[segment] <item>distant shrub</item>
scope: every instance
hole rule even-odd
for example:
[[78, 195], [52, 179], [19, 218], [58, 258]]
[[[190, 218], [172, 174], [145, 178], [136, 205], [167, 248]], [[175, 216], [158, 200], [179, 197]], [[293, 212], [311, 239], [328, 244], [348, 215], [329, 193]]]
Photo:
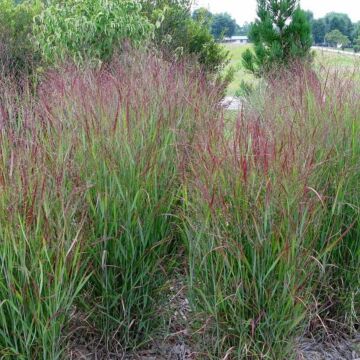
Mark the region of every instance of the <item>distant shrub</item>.
[[147, 19], [140, 14], [141, 6], [133, 0], [116, 0], [111, 2], [104, 0], [70, 0], [65, 2], [61, 1], [54, 1], [36, 18], [35, 36], [44, 59], [50, 63], [70, 57], [78, 63], [86, 59], [96, 59], [101, 61], [110, 59], [114, 51], [127, 39], [133, 44], [138, 44], [143, 40], [150, 37], [153, 32], [153, 27]]
[[354, 50], [356, 53], [360, 52], [360, 35], [359, 38], [354, 41], [354, 44], [356, 45], [353, 46]]
[[20, 4], [16, 4], [13, 0], [0, 0], [0, 63], [3, 71], [7, 73], [15, 73], [17, 74], [30, 72], [35, 62], [39, 61], [39, 55], [35, 52], [31, 38], [33, 20], [34, 16], [40, 14], [42, 9], [42, 5], [40, 1], [25, 1]]
[[228, 61], [228, 51], [216, 42], [210, 32], [205, 28], [201, 26], [201, 24], [190, 19], [185, 23], [186, 30], [177, 40], [182, 42], [184, 51], [186, 53], [197, 56], [200, 63], [209, 71], [215, 71], [223, 68]]
[[208, 26], [204, 26], [203, 22], [192, 19], [190, 10], [189, 1], [185, 0], [181, 1], [165, 0], [161, 2], [154, 2], [150, 0], [143, 0], [143, 9], [145, 14], [156, 27], [155, 31], [154, 40], [156, 46], [162, 50], [164, 54], [171, 58], [175, 57], [179, 58], [189, 56], [195, 56], [204, 69], [211, 72], [215, 72], [223, 68], [228, 63], [228, 53], [222, 46], [217, 43], [212, 35]]

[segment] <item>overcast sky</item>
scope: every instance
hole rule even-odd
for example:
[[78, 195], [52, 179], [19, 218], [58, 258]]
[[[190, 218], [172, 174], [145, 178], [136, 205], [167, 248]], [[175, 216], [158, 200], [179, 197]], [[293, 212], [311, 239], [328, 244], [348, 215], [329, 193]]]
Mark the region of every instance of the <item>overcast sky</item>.
[[[197, 6], [203, 6], [210, 9], [210, 11], [217, 13], [218, 12], [227, 12], [231, 14], [233, 18], [235, 18], [239, 24], [243, 24], [246, 21], [253, 21], [256, 15], [256, 0], [194, 0], [197, 2]], [[316, 18], [322, 17], [329, 12], [336, 12], [347, 13], [353, 21], [360, 21], [360, 0], [300, 0], [301, 7], [305, 10], [311, 10], [314, 14]]]

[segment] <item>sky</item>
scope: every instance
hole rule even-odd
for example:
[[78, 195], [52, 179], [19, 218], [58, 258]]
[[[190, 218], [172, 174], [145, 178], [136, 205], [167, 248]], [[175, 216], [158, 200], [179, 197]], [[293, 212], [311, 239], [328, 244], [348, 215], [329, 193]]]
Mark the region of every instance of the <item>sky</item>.
[[[256, 15], [256, 0], [195, 0], [197, 4], [197, 7], [202, 6], [208, 8], [212, 12], [216, 13], [221, 12], [226, 12], [230, 13], [232, 17], [236, 19], [238, 24], [242, 24], [247, 21], [250, 22], [254, 20]], [[326, 13], [333, 12], [347, 13], [354, 22], [360, 21], [360, 0], [300, 0], [301, 7], [305, 10], [311, 10], [314, 14], [315, 18], [323, 17]]]

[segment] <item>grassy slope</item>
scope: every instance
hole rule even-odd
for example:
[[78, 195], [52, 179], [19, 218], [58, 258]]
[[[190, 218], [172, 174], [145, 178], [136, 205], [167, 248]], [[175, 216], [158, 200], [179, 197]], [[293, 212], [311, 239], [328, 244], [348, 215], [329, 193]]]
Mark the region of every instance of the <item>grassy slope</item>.
[[[229, 65], [235, 69], [234, 79], [228, 88], [228, 95], [233, 96], [239, 88], [242, 80], [249, 83], [254, 83], [256, 80], [251, 74], [246, 71], [242, 65], [241, 58], [242, 60], [242, 55], [246, 49], [251, 48], [252, 45], [244, 45], [228, 44], [224, 46], [230, 51], [231, 60]], [[320, 51], [316, 51], [316, 66], [322, 66], [331, 68], [351, 70], [354, 69], [360, 65], [360, 59], [351, 57], [351, 56], [337, 54]]]

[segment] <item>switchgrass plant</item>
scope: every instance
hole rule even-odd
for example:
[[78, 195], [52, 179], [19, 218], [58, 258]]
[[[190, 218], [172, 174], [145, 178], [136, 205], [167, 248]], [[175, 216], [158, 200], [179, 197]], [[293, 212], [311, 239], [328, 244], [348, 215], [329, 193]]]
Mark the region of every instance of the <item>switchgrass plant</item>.
[[[84, 207], [85, 193], [74, 182], [69, 155], [71, 146], [57, 137], [49, 138], [55, 134], [50, 124], [44, 127], [35, 114], [36, 105], [26, 94], [20, 99], [9, 83], [1, 83], [0, 186], [0, 328], [0, 357], [6, 359], [62, 359], [64, 347], [62, 333], [68, 323], [71, 308], [76, 297], [86, 281], [85, 261], [80, 261], [80, 250], [83, 239]], [[53, 142], [51, 148], [48, 142]]]
[[312, 71], [297, 68], [295, 73], [285, 74], [270, 83], [261, 107], [257, 110], [252, 108], [243, 110], [236, 121], [224, 124], [221, 116], [198, 135], [184, 190], [186, 208], [185, 235], [189, 256], [189, 277], [192, 303], [199, 315], [200, 327], [197, 333], [204, 333], [207, 356], [214, 358], [220, 357], [266, 359], [295, 358], [295, 340], [307, 332], [318, 333], [320, 328], [327, 330], [348, 330], [358, 322], [359, 310], [359, 196], [357, 186], [359, 179], [359, 98], [356, 85], [348, 79], [331, 76], [323, 83], [314, 80]]
[[360, 222], [360, 195], [357, 189], [360, 178], [360, 171], [359, 157], [360, 153], [359, 130], [360, 119], [359, 114], [360, 106], [359, 85], [355, 70], [354, 76], [343, 76], [337, 73], [329, 80], [327, 95], [329, 102], [326, 107], [325, 113], [332, 122], [331, 129], [327, 134], [327, 141], [332, 144], [331, 154], [326, 154], [327, 166], [323, 166], [317, 178], [318, 186], [326, 189], [323, 195], [326, 199], [326, 221], [324, 221], [324, 244], [320, 251], [323, 257], [325, 280], [322, 278], [322, 284], [326, 287], [320, 291], [325, 293], [325, 297], [322, 301], [324, 309], [321, 317], [329, 328], [347, 332], [358, 331], [360, 315], [360, 272], [359, 268], [360, 256]]
[[175, 215], [179, 206], [180, 173], [185, 171], [186, 149], [196, 131], [198, 119], [211, 116], [217, 106], [219, 89], [209, 83], [201, 72], [190, 64], [173, 64], [163, 61], [153, 54], [137, 53], [129, 51], [105, 68], [94, 68], [84, 65], [81, 69], [68, 65], [47, 73], [35, 93], [22, 86], [22, 93], [9, 81], [0, 84], [0, 187], [0, 357], [22, 359], [59, 359], [68, 357], [68, 337], [73, 318], [80, 319], [83, 312], [110, 350], [113, 342], [130, 351], [148, 341], [162, 316], [161, 305], [166, 298], [166, 286], [176, 260], [177, 236]]
[[[188, 263], [190, 298], [194, 309], [193, 318], [200, 326], [196, 334], [205, 334], [198, 346], [211, 358], [292, 358], [295, 339], [306, 332], [318, 333], [338, 329], [349, 332], [359, 325], [359, 181], [359, 108], [358, 85], [333, 73], [318, 82], [306, 69], [298, 68], [295, 76], [286, 73], [270, 83], [260, 105], [243, 109], [238, 116], [228, 119], [219, 106], [223, 85], [211, 81], [191, 63], [169, 63], [152, 54], [128, 51], [106, 66], [94, 68], [85, 64], [80, 68], [70, 65], [48, 72], [35, 91], [28, 91], [25, 82], [20, 89], [5, 79], [0, 85], [0, 357], [22, 359], [60, 359], [69, 357], [68, 334], [83, 313], [108, 351], [115, 345], [125, 351], [132, 350], [148, 342], [165, 319], [162, 307], [167, 297], [167, 287], [179, 260]], [[179, 259], [184, 243], [189, 257]]]
[[161, 323], [161, 307], [166, 298], [166, 287], [176, 260], [177, 221], [175, 215], [179, 206], [180, 170], [184, 161], [183, 150], [185, 143], [191, 142], [191, 132], [196, 132], [196, 118], [208, 115], [217, 105], [217, 86], [209, 85], [204, 76], [188, 64], [169, 64], [154, 56], [132, 53], [122, 57], [121, 61], [114, 61], [109, 67], [97, 70], [78, 71], [71, 69], [63, 74], [53, 73], [43, 87], [41, 98], [46, 109], [64, 126], [71, 126], [74, 146], [74, 161], [77, 165], [79, 180], [87, 185], [88, 189], [84, 203], [87, 210], [88, 245], [87, 252], [91, 274], [81, 305], [110, 348], [112, 340], [116, 340], [125, 348], [133, 349], [142, 345]]

